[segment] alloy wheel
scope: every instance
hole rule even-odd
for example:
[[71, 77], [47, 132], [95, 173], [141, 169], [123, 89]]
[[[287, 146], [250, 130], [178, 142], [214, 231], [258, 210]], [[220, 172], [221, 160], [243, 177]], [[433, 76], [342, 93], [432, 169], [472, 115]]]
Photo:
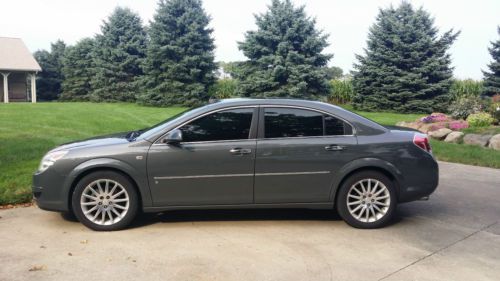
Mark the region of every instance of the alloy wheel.
[[123, 219], [129, 210], [130, 202], [129, 196], [125, 188], [119, 182], [109, 179], [98, 179], [87, 185], [83, 191], [80, 198], [80, 205], [83, 213], [87, 219], [96, 224], [101, 225], [112, 225]]
[[363, 179], [358, 181], [351, 186], [348, 192], [347, 199], [347, 206], [350, 213], [356, 220], [366, 223], [376, 222], [385, 216], [389, 209], [391, 199], [389, 189], [379, 180], [369, 178], [367, 179]]

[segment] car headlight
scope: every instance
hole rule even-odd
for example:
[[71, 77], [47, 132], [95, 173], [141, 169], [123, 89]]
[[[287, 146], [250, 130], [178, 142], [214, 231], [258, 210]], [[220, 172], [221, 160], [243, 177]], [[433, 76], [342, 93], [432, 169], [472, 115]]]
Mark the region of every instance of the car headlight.
[[46, 170], [51, 166], [58, 160], [65, 156], [68, 152], [69, 151], [63, 150], [59, 151], [56, 151], [47, 153], [43, 158], [39, 166], [38, 171], [41, 172], [45, 171]]

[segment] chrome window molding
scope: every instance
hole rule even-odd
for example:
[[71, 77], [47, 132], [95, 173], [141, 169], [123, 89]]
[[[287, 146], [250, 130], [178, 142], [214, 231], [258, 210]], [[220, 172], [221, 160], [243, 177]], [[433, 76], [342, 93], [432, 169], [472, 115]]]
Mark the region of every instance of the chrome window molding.
[[208, 143], [229, 142], [233, 142], [249, 140], [268, 140], [291, 139], [318, 138], [330, 137], [349, 137], [356, 136], [356, 127], [352, 125], [349, 121], [345, 120], [345, 119], [331, 113], [318, 109], [308, 107], [291, 105], [255, 104], [257, 105], [253, 105], [235, 106], [217, 109], [213, 110], [192, 118], [169, 130], [165, 133], [160, 136], [152, 145], [158, 145], [162, 146], [166, 145], [160, 142], [163, 137], [171, 131], [179, 128], [191, 122], [208, 115], [214, 113], [222, 111], [234, 109], [249, 108], [256, 108], [260, 107], [267, 108], [271, 107], [286, 108], [291, 108], [307, 110], [314, 111], [320, 113], [325, 114], [330, 116], [341, 120], [348, 124], [352, 128], [353, 134], [349, 135], [337, 135], [311, 136], [291, 137], [269, 138], [246, 139], [230, 140], [203, 141], [193, 142], [181, 142], [184, 144], [197, 144]]

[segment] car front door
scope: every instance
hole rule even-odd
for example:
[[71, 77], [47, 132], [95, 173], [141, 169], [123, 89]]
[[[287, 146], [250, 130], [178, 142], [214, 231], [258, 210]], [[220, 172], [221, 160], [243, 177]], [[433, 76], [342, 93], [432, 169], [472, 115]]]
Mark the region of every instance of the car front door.
[[358, 144], [351, 125], [340, 119], [324, 113], [307, 109], [286, 107], [263, 107], [260, 112], [264, 117], [260, 124], [255, 169], [255, 178], [254, 197], [255, 203], [320, 203], [329, 201], [332, 184], [335, 174], [346, 162], [355, 157], [354, 145]]
[[253, 202], [254, 166], [256, 146], [256, 132], [258, 108], [254, 107], [241, 107], [218, 111], [197, 118], [179, 127], [182, 134], [182, 142], [174, 144], [167, 144], [161, 143], [161, 139], [156, 143], [152, 145], [148, 155], [148, 173], [153, 199], [155, 206], [248, 204]]

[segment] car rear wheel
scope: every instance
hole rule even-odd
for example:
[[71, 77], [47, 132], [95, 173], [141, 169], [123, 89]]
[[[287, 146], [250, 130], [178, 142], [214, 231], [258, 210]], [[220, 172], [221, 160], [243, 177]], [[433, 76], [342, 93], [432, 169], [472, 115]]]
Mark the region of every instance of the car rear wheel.
[[118, 173], [110, 171], [99, 171], [86, 176], [79, 181], [73, 193], [72, 200], [73, 211], [80, 222], [93, 230], [104, 231], [109, 231], [122, 229], [128, 225], [133, 220], [136, 215], [138, 207], [138, 196], [132, 182], [126, 177]]
[[341, 217], [350, 225], [357, 228], [378, 228], [384, 226], [389, 223], [394, 214], [397, 201], [394, 184], [391, 180], [381, 173], [374, 171], [364, 171], [355, 174], [348, 178], [341, 186], [337, 199], [337, 209]]

